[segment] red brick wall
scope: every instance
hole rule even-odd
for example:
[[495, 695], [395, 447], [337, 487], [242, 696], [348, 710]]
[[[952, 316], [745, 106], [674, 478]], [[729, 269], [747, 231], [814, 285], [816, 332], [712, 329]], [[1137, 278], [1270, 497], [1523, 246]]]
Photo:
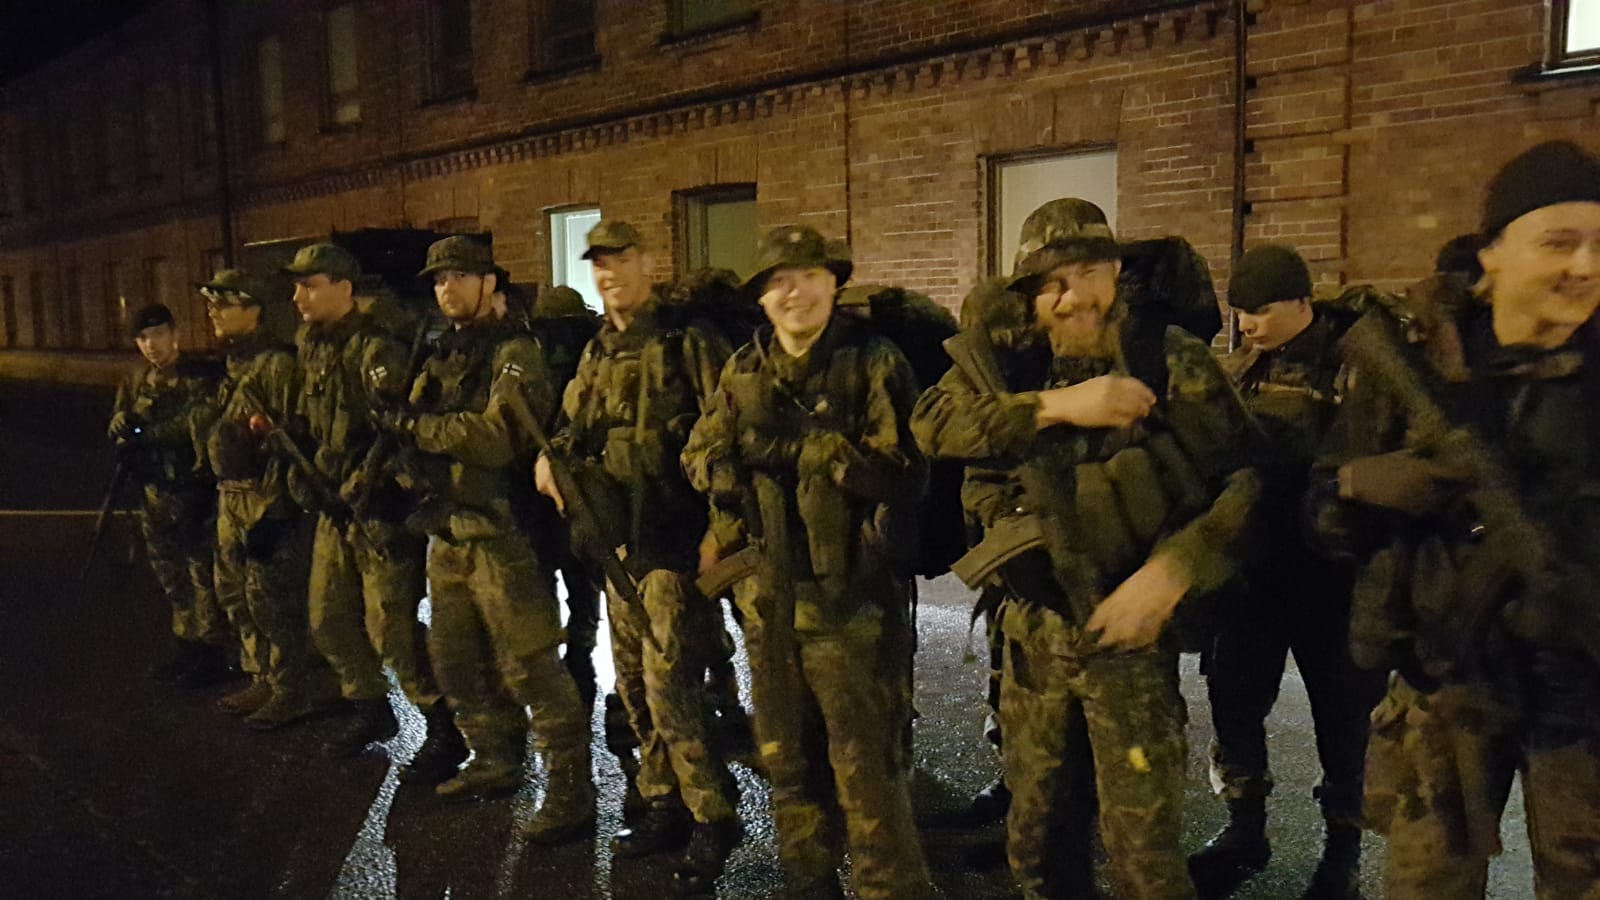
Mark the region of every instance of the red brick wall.
[[[1119, 152], [1119, 227], [1126, 236], [1182, 233], [1203, 250], [1224, 283], [1231, 247], [1234, 97], [1231, 4], [1190, 3], [1186, 10], [1076, 30], [1064, 26], [1129, 3], [1034, 0], [763, 0], [758, 24], [692, 41], [663, 42], [667, 2], [599, 3], [599, 69], [527, 83], [526, 0], [477, 0], [474, 29], [476, 100], [426, 105], [422, 4], [399, 0], [361, 2], [361, 127], [323, 133], [320, 2], [281, 0], [231, 21], [228, 94], [234, 134], [237, 242], [273, 240], [369, 226], [425, 226], [449, 219], [473, 219], [494, 233], [498, 256], [521, 281], [549, 279], [547, 208], [585, 202], [636, 222], [655, 246], [658, 275], [674, 273], [672, 191], [720, 183], [755, 182], [762, 228], [801, 219], [852, 239], [859, 280], [905, 283], [954, 306], [986, 264], [987, 166], [1008, 155], [1114, 144]], [[1600, 150], [1595, 86], [1520, 88], [1511, 74], [1541, 58], [1544, 22], [1541, 0], [1273, 0], [1254, 3], [1248, 41], [1246, 243], [1274, 240], [1300, 245], [1323, 280], [1400, 284], [1425, 272], [1441, 242], [1473, 226], [1483, 183], [1509, 155], [1542, 138], [1568, 135]], [[171, 137], [161, 145], [157, 179], [134, 178], [127, 147], [112, 147], [118, 170], [109, 189], [81, 188], [76, 202], [62, 202], [50, 175], [39, 210], [0, 209], [0, 274], [14, 277], [19, 345], [33, 336], [30, 272], [45, 271], [49, 344], [59, 345], [61, 271], [81, 268], [85, 335], [98, 346], [109, 333], [100, 283], [107, 260], [121, 260], [136, 296], [144, 257], [169, 259], [168, 296], [199, 341], [205, 329], [188, 284], [203, 277], [203, 253], [220, 245], [214, 165], [196, 165], [193, 139], [204, 20], [198, 0], [169, 0], [116, 34], [10, 86], [0, 98], [0, 159], [15, 160], [17, 135], [85, 125], [89, 112], [143, 78]], [[289, 138], [281, 148], [252, 147], [247, 79], [256, 38], [268, 32], [283, 36]], [[119, 134], [136, 137], [139, 125], [118, 98]], [[42, 141], [46, 169], [60, 163], [54, 138]]]

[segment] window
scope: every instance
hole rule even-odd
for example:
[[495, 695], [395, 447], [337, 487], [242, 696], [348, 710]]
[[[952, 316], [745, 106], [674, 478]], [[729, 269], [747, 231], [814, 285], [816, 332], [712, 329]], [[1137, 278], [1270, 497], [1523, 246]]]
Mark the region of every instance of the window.
[[84, 307], [83, 303], [81, 270], [77, 265], [66, 267], [63, 273], [63, 290], [62, 305], [66, 330], [64, 346], [75, 349], [85, 347], [84, 330]]
[[3, 336], [0, 336], [0, 346], [11, 347], [16, 346], [19, 336], [17, 312], [15, 303], [14, 282], [12, 276], [0, 276], [0, 324], [3, 324]]
[[469, 95], [473, 91], [472, 52], [472, 6], [470, 0], [433, 0], [428, 5], [428, 27], [431, 47], [430, 76], [431, 99], [438, 100], [452, 99]]
[[678, 34], [687, 34], [741, 23], [755, 14], [755, 8], [752, 0], [670, 0], [672, 7], [672, 20], [674, 32]]
[[284, 92], [281, 53], [281, 41], [275, 34], [261, 39], [258, 44], [256, 57], [257, 69], [256, 89], [260, 110], [260, 131], [261, 143], [268, 145], [282, 144], [286, 138]]
[[106, 325], [105, 346], [109, 348], [116, 348], [120, 343], [120, 337], [125, 332], [128, 321], [128, 305], [122, 268], [119, 262], [109, 262], [105, 264], [102, 286], [103, 292], [103, 312]]
[[1012, 272], [1022, 223], [1033, 210], [1051, 200], [1067, 197], [1076, 197], [1095, 203], [1105, 212], [1108, 221], [1115, 230], [1117, 211], [1117, 156], [1114, 149], [991, 161], [989, 168], [988, 266], [990, 274], [998, 275]]
[[603, 312], [603, 302], [595, 285], [591, 264], [581, 256], [587, 249], [586, 234], [601, 220], [599, 207], [582, 207], [549, 211], [548, 215], [551, 240], [552, 282], [555, 286], [565, 285], [577, 290], [583, 297], [586, 305], [598, 312]]
[[534, 72], [557, 71], [581, 65], [595, 58], [595, 0], [533, 0], [530, 4], [530, 70]]
[[40, 271], [32, 271], [29, 277], [29, 293], [32, 346], [36, 348], [46, 347], [49, 343], [47, 312], [48, 306], [46, 302], [44, 273]]
[[217, 137], [215, 99], [213, 73], [209, 64], [203, 60], [198, 60], [192, 65], [193, 103], [192, 113], [194, 120], [192, 157], [195, 167], [202, 168], [209, 166], [215, 158]]
[[1600, 65], [1600, 0], [1550, 0], [1551, 32], [1550, 64], [1554, 67]]
[[358, 70], [357, 7], [353, 2], [331, 7], [326, 17], [327, 90], [328, 94], [328, 122], [335, 127], [358, 124], [361, 119]]
[[733, 270], [743, 279], [753, 274], [758, 237], [757, 229], [756, 189], [753, 184], [719, 186], [675, 195], [679, 226], [678, 256], [686, 272], [706, 267]]
[[149, 81], [142, 81], [135, 87], [134, 94], [136, 109], [136, 125], [140, 131], [136, 142], [137, 154], [137, 173], [142, 178], [151, 178], [159, 175], [158, 163], [163, 129], [158, 110], [159, 103], [156, 85]]

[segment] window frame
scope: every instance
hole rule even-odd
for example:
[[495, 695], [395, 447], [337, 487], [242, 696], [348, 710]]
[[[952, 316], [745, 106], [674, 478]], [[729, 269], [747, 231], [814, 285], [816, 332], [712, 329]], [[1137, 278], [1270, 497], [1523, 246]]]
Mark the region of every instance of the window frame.
[[9, 274], [0, 275], [0, 327], [4, 328], [3, 341], [0, 346], [13, 349], [19, 345], [20, 331], [18, 311], [16, 307], [16, 287], [14, 275]]
[[[473, 39], [473, 0], [429, 0], [424, 4], [425, 34], [427, 42], [427, 103], [442, 103], [456, 100], [476, 98], [475, 49]], [[445, 19], [446, 3], [462, 3], [468, 11], [464, 67], [459, 61], [447, 67], [442, 39], [441, 23]], [[464, 82], [459, 84], [445, 82], [446, 71], [453, 71], [459, 67], [464, 74]]]
[[[756, 203], [758, 197], [757, 184], [753, 182], [734, 182], [707, 186], [673, 192], [675, 230], [674, 239], [674, 254], [678, 278], [710, 265], [709, 256], [704, 252], [709, 246], [706, 213], [708, 207], [728, 203]], [[760, 239], [759, 232], [751, 234], [752, 251]], [[739, 273], [741, 278], [749, 277], [752, 273]]]
[[1572, 18], [1579, 3], [1586, 3], [1593, 5], [1595, 14], [1600, 14], [1600, 3], [1595, 0], [1549, 0], [1549, 39], [1547, 64], [1550, 69], [1568, 69], [1588, 67], [1600, 67], [1600, 46], [1572, 52], [1566, 49]]
[[[253, 44], [254, 52], [250, 57], [251, 63], [254, 113], [251, 119], [257, 139], [256, 143], [263, 149], [281, 147], [287, 143], [287, 105], [285, 93], [282, 38], [276, 31], [260, 34]], [[264, 79], [265, 69], [263, 52], [269, 42], [275, 46], [276, 62], [276, 122], [281, 133], [274, 137], [272, 131], [273, 117], [269, 116], [269, 96], [268, 85]]]
[[[323, 127], [327, 132], [358, 128], [363, 121], [361, 79], [360, 75], [362, 55], [361, 51], [360, 4], [355, 0], [336, 0], [325, 7], [322, 20], [323, 42]], [[342, 92], [335, 82], [335, 60], [336, 54], [334, 25], [338, 14], [349, 14], [348, 54], [351, 58], [349, 75], [353, 82]], [[348, 103], [351, 118], [341, 120], [340, 115]]]
[[664, 37], [665, 42], [672, 42], [714, 34], [759, 23], [760, 12], [757, 0], [729, 0], [739, 4], [743, 9], [728, 12], [721, 17], [691, 25], [685, 23], [685, 4], [694, 0], [668, 0], [668, 32]]
[[[571, 273], [566, 271], [566, 254], [557, 252], [556, 243], [558, 236], [558, 220], [574, 214], [593, 212], [598, 223], [603, 217], [602, 209], [599, 203], [577, 203], [550, 207], [544, 209], [548, 249], [550, 253], [551, 286], [567, 284], [584, 296], [585, 302], [590, 308], [603, 312], [603, 305], [597, 290], [593, 290], [591, 266], [588, 285], [594, 293], [586, 292], [582, 285], [571, 285]], [[569, 233], [564, 222], [559, 228], [562, 237]]]
[[[1001, 258], [1003, 250], [1009, 243], [1003, 230], [1004, 204], [1004, 174], [1008, 167], [1079, 157], [1086, 157], [1110, 154], [1117, 177], [1112, 192], [1120, 200], [1119, 187], [1123, 172], [1123, 161], [1118, 144], [1113, 143], [1088, 143], [1079, 145], [1043, 148], [1020, 152], [980, 156], [980, 163], [983, 167], [983, 258], [986, 276], [993, 277], [1007, 275], [1012, 271], [1013, 261]], [[1107, 213], [1114, 225], [1117, 218], [1115, 205]]]

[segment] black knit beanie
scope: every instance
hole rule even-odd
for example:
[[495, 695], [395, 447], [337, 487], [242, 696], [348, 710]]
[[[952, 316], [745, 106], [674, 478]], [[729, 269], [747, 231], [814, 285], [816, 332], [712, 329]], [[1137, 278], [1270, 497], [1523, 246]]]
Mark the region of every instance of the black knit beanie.
[[1570, 141], [1554, 141], [1536, 145], [1508, 162], [1490, 182], [1484, 204], [1482, 234], [1487, 240], [1493, 241], [1508, 224], [1524, 215], [1544, 207], [1569, 202], [1600, 202], [1600, 160]]
[[1231, 307], [1247, 312], [1253, 312], [1273, 302], [1310, 298], [1313, 291], [1308, 267], [1296, 250], [1284, 245], [1268, 244], [1252, 248], [1241, 257], [1229, 281], [1228, 303]]

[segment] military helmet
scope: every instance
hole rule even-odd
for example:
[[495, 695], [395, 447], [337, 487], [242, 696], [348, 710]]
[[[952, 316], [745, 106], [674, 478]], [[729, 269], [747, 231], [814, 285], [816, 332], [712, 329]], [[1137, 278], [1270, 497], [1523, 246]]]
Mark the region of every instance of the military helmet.
[[1031, 295], [1038, 286], [1038, 278], [1060, 265], [1077, 262], [1120, 259], [1120, 247], [1103, 211], [1094, 203], [1078, 198], [1062, 198], [1045, 203], [1028, 215], [1021, 228], [1011, 287]]
[[362, 272], [359, 261], [348, 250], [331, 243], [322, 242], [308, 245], [299, 249], [291, 263], [283, 268], [283, 272], [293, 277], [304, 277], [321, 274], [334, 281], [349, 281], [353, 285], [360, 280]]
[[586, 235], [587, 248], [580, 258], [591, 260], [600, 254], [620, 252], [630, 247], [637, 247], [643, 250], [646, 246], [641, 233], [630, 223], [620, 220], [602, 219]]
[[844, 241], [827, 239], [810, 226], [780, 226], [767, 234], [758, 246], [756, 261], [756, 273], [746, 280], [742, 288], [746, 293], [759, 293], [773, 271], [780, 268], [825, 268], [834, 274], [838, 285], [842, 287], [849, 278], [853, 268], [850, 249]]
[[271, 298], [272, 290], [265, 282], [250, 275], [241, 269], [228, 268], [218, 270], [208, 282], [196, 286], [199, 293], [206, 298], [209, 305], [261, 306]]
[[479, 275], [496, 274], [500, 271], [494, 262], [492, 250], [487, 244], [466, 235], [454, 235], [435, 242], [428, 247], [425, 265], [418, 273], [418, 277], [426, 278], [443, 271], [456, 271]]
[[567, 316], [586, 315], [590, 312], [580, 292], [566, 285], [560, 285], [538, 293], [532, 306], [530, 315], [534, 318], [553, 318]]

